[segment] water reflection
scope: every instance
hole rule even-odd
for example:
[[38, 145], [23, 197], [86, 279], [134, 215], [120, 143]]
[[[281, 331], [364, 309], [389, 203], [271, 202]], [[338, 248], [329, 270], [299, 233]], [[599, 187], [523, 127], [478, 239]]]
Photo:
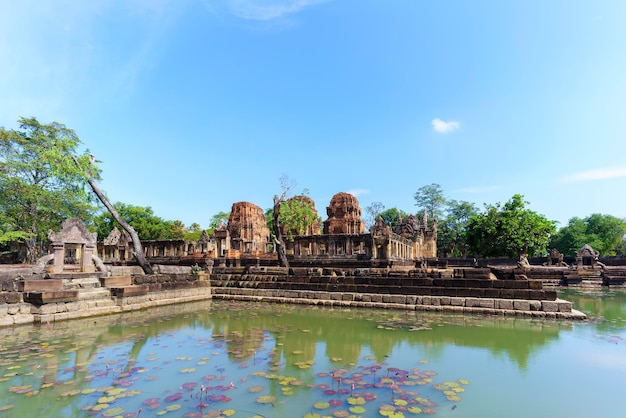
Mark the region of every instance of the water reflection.
[[[592, 318], [588, 324], [511, 318], [361, 309], [334, 309], [294, 305], [200, 302], [47, 325], [0, 329], [0, 416], [32, 416], [35, 412], [47, 416], [121, 416], [125, 417], [162, 415], [185, 416], [220, 416], [227, 411], [235, 416], [256, 416], [288, 417], [320, 414], [342, 416], [348, 411], [359, 416], [378, 416], [388, 406], [398, 414], [432, 407], [440, 416], [454, 411], [455, 417], [474, 416], [484, 407], [474, 397], [486, 391], [490, 376], [495, 380], [508, 373], [510, 392], [500, 396], [501, 400], [516, 398], [516, 391], [528, 389], [527, 379], [535, 379], [537, 389], [550, 380], [550, 368], [576, 371], [587, 380], [592, 372], [584, 369], [586, 363], [572, 358], [616, 358], [623, 354], [623, 346], [602, 345], [623, 339], [626, 314], [626, 294], [618, 292], [587, 293], [567, 291], [563, 295]], [[459, 396], [464, 389], [459, 382], [468, 377], [479, 385], [467, 387], [467, 396]], [[461, 398], [469, 396], [469, 401], [458, 407]], [[368, 410], [356, 414], [357, 406]], [[577, 361], [576, 370], [567, 361]], [[349, 399], [367, 405], [349, 404]], [[518, 415], [524, 417], [523, 405]]]
[[568, 289], [561, 292], [561, 297], [573, 302], [573, 307], [587, 314], [591, 321], [595, 322], [598, 330], [607, 332], [624, 329], [626, 326], [626, 292], [623, 290], [605, 289], [593, 290]]

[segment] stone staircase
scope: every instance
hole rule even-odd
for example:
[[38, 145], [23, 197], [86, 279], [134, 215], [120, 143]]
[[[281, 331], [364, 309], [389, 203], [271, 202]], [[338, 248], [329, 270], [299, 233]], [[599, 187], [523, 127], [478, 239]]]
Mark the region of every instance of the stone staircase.
[[68, 273], [51, 274], [45, 279], [22, 280], [18, 282], [18, 291], [23, 293], [24, 302], [40, 305], [63, 302], [84, 301], [93, 301], [98, 300], [101, 306], [107, 301], [114, 305], [113, 297], [138, 296], [148, 294], [149, 286], [144, 284], [140, 285], [133, 285], [131, 276], [99, 277], [97, 273], [82, 273], [66, 272]]

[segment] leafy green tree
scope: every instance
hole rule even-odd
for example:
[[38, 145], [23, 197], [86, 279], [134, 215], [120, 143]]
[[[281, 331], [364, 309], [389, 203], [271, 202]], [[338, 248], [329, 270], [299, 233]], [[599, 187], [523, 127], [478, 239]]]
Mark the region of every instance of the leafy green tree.
[[449, 200], [446, 204], [446, 215], [442, 222], [438, 222], [438, 238], [437, 242], [438, 252], [444, 257], [452, 256], [459, 257], [466, 257], [468, 248], [467, 239], [467, 230], [470, 218], [478, 214], [478, 208], [472, 203], [464, 201]]
[[187, 233], [187, 229], [183, 222], [179, 220], [172, 221], [166, 221], [169, 227], [168, 239], [183, 239], [186, 233]]
[[409, 214], [395, 207], [385, 210], [378, 214], [377, 218], [381, 217], [385, 223], [385, 224], [389, 226], [395, 231], [399, 225], [399, 221], [404, 220], [409, 216]]
[[624, 236], [626, 233], [626, 221], [611, 215], [606, 215], [595, 213], [583, 219], [576, 217], [570, 219], [567, 226], [560, 229], [552, 238], [550, 242], [550, 246], [557, 249], [566, 256], [574, 256], [580, 249], [583, 245], [588, 244], [602, 255], [612, 255], [623, 254], [624, 249]]
[[21, 118], [18, 122], [19, 129], [15, 130], [0, 129], [0, 219], [2, 223], [0, 234], [3, 240], [16, 240], [26, 243], [26, 261], [33, 262], [39, 255], [37, 251], [39, 242], [45, 241], [48, 230], [56, 230], [66, 218], [77, 217], [87, 222], [92, 218], [95, 207], [94, 197], [87, 189], [87, 182], [80, 167], [91, 166], [91, 177], [98, 179], [100, 171], [87, 154], [77, 155], [77, 149], [82, 144], [75, 132], [64, 125], [56, 122], [42, 124], [35, 118]]
[[544, 216], [524, 207], [528, 202], [524, 201], [522, 195], [516, 194], [503, 205], [486, 205], [485, 212], [475, 215], [470, 218], [467, 230], [467, 239], [470, 249], [475, 253], [484, 257], [491, 256], [504, 256], [513, 257], [541, 255], [545, 253], [551, 235], [555, 233], [555, 221], [549, 220]]
[[194, 222], [188, 227], [187, 232], [190, 233], [202, 232], [202, 230], [200, 224]]
[[185, 233], [183, 238], [188, 241], [195, 241], [199, 240], [203, 232], [200, 225], [199, 224], [195, 222], [188, 226], [186, 233]]
[[414, 195], [415, 204], [419, 209], [420, 214], [425, 210], [430, 222], [434, 220], [440, 221], [443, 217], [443, 211], [446, 203], [446, 199], [439, 184], [435, 183], [421, 187]]
[[[280, 206], [280, 212], [278, 218], [280, 223], [283, 227], [288, 239], [293, 240], [293, 235], [305, 235], [310, 231], [314, 234], [318, 234], [321, 223], [321, 219], [318, 215], [315, 209], [313, 200], [304, 195], [295, 196], [282, 202]], [[310, 230], [317, 228], [317, 231]]]
[[[155, 215], [151, 207], [146, 207], [136, 206], [119, 202], [116, 202], [113, 206], [124, 220], [134, 228], [140, 239], [145, 240], [179, 239], [183, 237], [180, 233], [180, 221], [165, 221], [161, 218]], [[96, 219], [95, 223], [99, 237], [105, 238], [115, 226], [120, 227], [109, 212], [102, 212]]]
[[213, 233], [214, 230], [223, 223], [227, 224], [230, 216], [230, 212], [228, 212], [220, 211], [212, 216], [209, 222], [209, 226], [207, 230], [208, 235], [209, 234]]

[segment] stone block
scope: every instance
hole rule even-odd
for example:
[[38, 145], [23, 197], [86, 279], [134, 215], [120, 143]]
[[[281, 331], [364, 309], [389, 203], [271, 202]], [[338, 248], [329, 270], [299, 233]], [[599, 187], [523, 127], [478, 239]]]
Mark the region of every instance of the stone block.
[[460, 297], [469, 297], [471, 296], [471, 292], [470, 289], [466, 288], [457, 288], [457, 296]]
[[479, 306], [482, 308], [495, 309], [495, 300], [493, 299], [488, 298], [484, 298], [479, 300], [480, 304]]
[[529, 300], [530, 310], [533, 311], [541, 311], [542, 304], [541, 301], [537, 300], [531, 300], [530, 302]]
[[558, 303], [558, 312], [571, 312], [572, 308], [572, 303], [567, 301], [560, 300], [556, 303]]
[[507, 299], [501, 299], [497, 301], [497, 309], [506, 310], [512, 310], [513, 308], [513, 300]]
[[14, 315], [13, 320], [15, 325], [26, 324], [33, 323], [34, 321], [34, 315], [30, 314], [20, 314], [18, 315]]
[[549, 312], [558, 312], [559, 308], [559, 306], [558, 302], [554, 301], [541, 301], [542, 307], [542, 311]]
[[24, 293], [24, 300], [27, 302], [40, 305], [44, 304], [62, 302], [70, 301], [74, 301], [78, 299], [79, 290], [64, 290], [60, 291], [32, 292]]
[[63, 286], [63, 279], [35, 279], [33, 280], [20, 280], [18, 283], [18, 291], [23, 292], [32, 292], [55, 291], [62, 290]]
[[344, 301], [353, 301], [354, 299], [354, 295], [351, 293], [345, 293], [344, 295], [343, 293], [341, 300]]
[[118, 297], [123, 297], [143, 295], [147, 294], [150, 289], [150, 286], [146, 284], [140, 285], [131, 285], [127, 286], [111, 287], [110, 290], [112, 295]]
[[530, 291], [526, 289], [516, 289], [514, 292], [514, 298], [517, 299], [522, 299], [526, 300], [530, 299], [530, 295], [529, 293]]
[[7, 315], [5, 316], [0, 316], [0, 326], [9, 326], [14, 325], [14, 316], [12, 315]]
[[551, 301], [555, 301], [557, 298], [557, 291], [555, 290], [545, 290], [545, 299]]
[[5, 303], [8, 304], [17, 304], [22, 302], [22, 294], [18, 292], [4, 292], [3, 295], [4, 295]]
[[452, 299], [448, 296], [442, 296], [438, 299], [440, 299], [440, 304], [444, 306], [449, 306], [450, 304], [450, 299]]
[[129, 286], [133, 284], [133, 278], [130, 276], [112, 276], [110, 277], [101, 277], [100, 280], [102, 287], [112, 287]]
[[450, 305], [453, 306], [463, 307], [465, 304], [465, 298], [459, 297], [450, 297]]
[[514, 300], [513, 302], [513, 306], [514, 310], [529, 311], [530, 311], [530, 304], [528, 300]]
[[478, 298], [470, 297], [465, 299], [465, 307], [480, 307], [480, 299]]

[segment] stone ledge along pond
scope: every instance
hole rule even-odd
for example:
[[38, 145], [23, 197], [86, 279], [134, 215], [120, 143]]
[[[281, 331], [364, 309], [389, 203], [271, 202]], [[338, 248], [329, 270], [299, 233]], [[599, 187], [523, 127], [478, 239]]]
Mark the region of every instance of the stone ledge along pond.
[[580, 292], [563, 290], [560, 295], [589, 316], [588, 322], [382, 310], [333, 308], [219, 301], [204, 301], [87, 319], [0, 329], [0, 417], [263, 417], [270, 418], [319, 417], [410, 417], [429, 414], [444, 417], [626, 417], [626, 404], [623, 393], [626, 386], [626, 293], [614, 291]]

